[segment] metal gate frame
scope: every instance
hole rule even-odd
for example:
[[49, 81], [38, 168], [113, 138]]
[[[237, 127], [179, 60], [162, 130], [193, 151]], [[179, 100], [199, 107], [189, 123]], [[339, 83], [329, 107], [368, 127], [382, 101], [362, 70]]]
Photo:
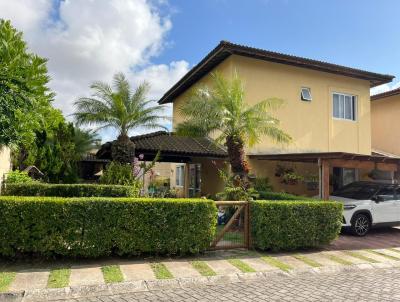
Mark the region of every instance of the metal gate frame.
[[[220, 206], [238, 206], [238, 207], [232, 216], [219, 234], [216, 234], [216, 236], [212, 242], [210, 248], [212, 250], [229, 249], [240, 248], [244, 248], [249, 249], [251, 244], [250, 231], [250, 206], [248, 201], [214, 201], [217, 208]], [[241, 214], [244, 215], [244, 219], [243, 232], [244, 240], [243, 244], [237, 244], [218, 246], [218, 243], [222, 240], [224, 236], [229, 230], [233, 224], [235, 220], [239, 218]]]

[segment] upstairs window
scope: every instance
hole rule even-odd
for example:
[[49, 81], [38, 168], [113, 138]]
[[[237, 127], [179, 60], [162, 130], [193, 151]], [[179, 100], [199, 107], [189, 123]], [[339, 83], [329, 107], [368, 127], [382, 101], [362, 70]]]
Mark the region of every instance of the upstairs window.
[[304, 101], [311, 101], [312, 99], [311, 93], [311, 89], [306, 87], [302, 87], [301, 90], [301, 100]]
[[335, 118], [354, 121], [356, 120], [357, 104], [357, 97], [353, 95], [338, 93], [333, 93], [333, 117]]

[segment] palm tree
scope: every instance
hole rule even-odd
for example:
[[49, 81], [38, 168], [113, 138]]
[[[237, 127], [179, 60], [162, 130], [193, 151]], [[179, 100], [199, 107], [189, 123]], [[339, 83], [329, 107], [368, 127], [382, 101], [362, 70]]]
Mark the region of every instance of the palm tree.
[[75, 118], [78, 125], [91, 125], [98, 126], [98, 129], [107, 128], [111, 128], [116, 129], [119, 133], [117, 140], [113, 144], [112, 156], [114, 160], [125, 163], [131, 163], [134, 155], [134, 145], [130, 140], [128, 135], [129, 131], [139, 128], [146, 128], [150, 129], [159, 128], [166, 128], [159, 122], [166, 117], [160, 116], [164, 109], [164, 106], [151, 106], [153, 101], [146, 98], [150, 87], [148, 83], [144, 82], [133, 90], [123, 73], [116, 73], [113, 78], [113, 85], [101, 82], [94, 82], [90, 87], [94, 92], [92, 97], [80, 97], [74, 104], [76, 108]]
[[194, 90], [188, 100], [179, 109], [182, 115], [188, 119], [178, 125], [176, 129], [178, 134], [188, 136], [211, 136], [216, 137], [216, 141], [226, 145], [232, 172], [236, 175], [243, 177], [247, 175], [248, 171], [244, 148], [246, 144], [252, 146], [259, 142], [262, 136], [266, 135], [278, 142], [283, 143], [287, 143], [291, 141], [291, 137], [279, 128], [279, 120], [273, 117], [270, 113], [271, 110], [275, 109], [281, 105], [283, 101], [275, 98], [267, 99], [259, 102], [252, 106], [248, 105], [252, 102], [245, 102], [243, 85], [239, 77], [236, 73], [231, 81], [227, 81], [218, 73], [211, 74], [213, 82], [212, 90], [207, 87], [201, 87]]
[[95, 130], [84, 130], [77, 127], [74, 127], [74, 137], [75, 151], [76, 155], [80, 158], [92, 150], [98, 147], [99, 147], [101, 140]]

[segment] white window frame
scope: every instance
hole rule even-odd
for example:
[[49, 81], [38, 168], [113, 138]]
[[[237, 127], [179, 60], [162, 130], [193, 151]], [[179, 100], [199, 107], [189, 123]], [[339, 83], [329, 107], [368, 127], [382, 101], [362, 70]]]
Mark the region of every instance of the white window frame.
[[[334, 119], [346, 121], [356, 122], [358, 117], [357, 115], [358, 103], [358, 97], [355, 95], [350, 94], [346, 93], [337, 92], [333, 92], [332, 95], [332, 116]], [[339, 97], [339, 102], [340, 100], [340, 96], [343, 96], [344, 101], [343, 106], [343, 117], [338, 117], [333, 114], [335, 114], [335, 110], [334, 95], [338, 95]], [[351, 117], [353, 118], [346, 118], [346, 110], [345, 99], [346, 97], [350, 97], [350, 99], [355, 101], [350, 103], [352, 104], [351, 111]]]
[[183, 165], [180, 165], [176, 166], [176, 172], [175, 170], [176, 175], [175, 179], [176, 185], [176, 187], [184, 187], [185, 177], [185, 166]]
[[[301, 100], [304, 101], [308, 102], [312, 101], [312, 99], [311, 88], [307, 87], [301, 87]], [[308, 98], [304, 97], [303, 92], [303, 90], [308, 90], [310, 97], [311, 98]]]

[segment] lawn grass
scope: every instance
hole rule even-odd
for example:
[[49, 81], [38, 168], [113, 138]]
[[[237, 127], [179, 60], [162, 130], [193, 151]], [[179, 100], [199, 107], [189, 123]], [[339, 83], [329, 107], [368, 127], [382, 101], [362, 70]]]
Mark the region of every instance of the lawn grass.
[[231, 258], [233, 259], [228, 259], [227, 261], [234, 266], [240, 270], [241, 272], [246, 273], [253, 272], [257, 272], [253, 268], [241, 260], [236, 258]]
[[347, 260], [335, 255], [327, 255], [328, 258], [333, 261], [342, 265], [352, 265], [353, 263]]
[[190, 261], [191, 265], [203, 276], [215, 276], [216, 274], [209, 266], [205, 261]]
[[101, 269], [103, 274], [104, 280], [107, 283], [116, 283], [121, 282], [125, 279], [124, 278], [119, 266], [117, 265], [111, 265], [107, 266], [103, 266]]
[[52, 269], [50, 272], [47, 284], [48, 289], [49, 288], [61, 288], [66, 287], [69, 285], [69, 281], [71, 270], [68, 268], [61, 268], [57, 269]]
[[373, 263], [377, 263], [379, 262], [374, 259], [366, 256], [365, 256], [358, 252], [354, 251], [345, 251], [345, 253], [351, 256], [368, 262]]
[[371, 250], [367, 250], [368, 252], [384, 257], [390, 260], [392, 260], [399, 261], [400, 259], [399, 257], [391, 256], [393, 255], [388, 255], [382, 252], [378, 251]]
[[[229, 232], [229, 231], [225, 233], [222, 239], [222, 240], [227, 241], [229, 241], [235, 243], [239, 243], [239, 244], [244, 242], [244, 236], [243, 232]], [[216, 234], [218, 234], [221, 232], [225, 225], [217, 225], [217, 229]]]
[[0, 272], [0, 292], [4, 292], [8, 290], [9, 287], [15, 278], [16, 274], [15, 272]]
[[276, 267], [282, 270], [283, 271], [287, 272], [294, 268], [291, 267], [291, 266], [273, 257], [269, 256], [265, 256], [261, 257], [261, 259], [266, 262], [266, 263]]
[[298, 255], [294, 255], [293, 257], [307, 264], [312, 267], [321, 267], [322, 265], [316, 261], [305, 256], [300, 254], [296, 254]]
[[151, 267], [157, 279], [171, 279], [174, 277], [164, 264], [160, 263], [151, 263]]

